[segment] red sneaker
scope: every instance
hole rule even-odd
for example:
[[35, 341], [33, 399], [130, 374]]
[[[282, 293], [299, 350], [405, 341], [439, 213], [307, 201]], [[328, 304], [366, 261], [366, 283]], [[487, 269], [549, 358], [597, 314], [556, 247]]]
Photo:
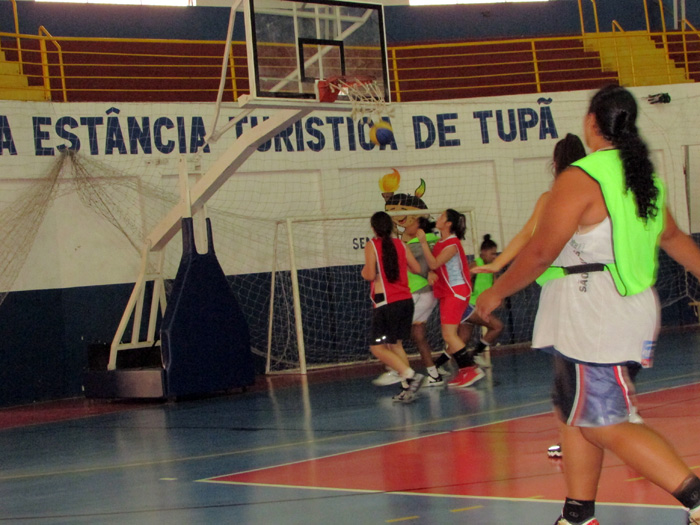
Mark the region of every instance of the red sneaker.
[[465, 388], [473, 384], [481, 379], [485, 376], [484, 372], [477, 366], [471, 366], [469, 367], [461, 368], [453, 379], [448, 382], [449, 387]]
[[[574, 525], [571, 522], [565, 519], [561, 516], [560, 516], [554, 525]], [[581, 523], [581, 525], [600, 525], [599, 521], [594, 517]]]

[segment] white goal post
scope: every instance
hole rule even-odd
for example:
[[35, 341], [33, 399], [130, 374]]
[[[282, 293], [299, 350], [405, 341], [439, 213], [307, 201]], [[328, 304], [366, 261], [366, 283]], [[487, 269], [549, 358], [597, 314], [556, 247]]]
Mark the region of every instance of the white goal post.
[[[368, 284], [361, 278], [360, 271], [364, 261], [364, 245], [372, 235], [369, 223], [372, 213], [311, 217], [295, 217], [277, 221], [273, 241], [273, 258], [271, 275], [266, 373], [293, 372], [304, 374], [310, 369], [371, 361], [367, 337], [371, 307]], [[467, 232], [463, 245], [468, 255], [474, 255], [478, 248], [475, 210], [454, 207], [467, 217]], [[429, 215], [436, 219], [444, 210], [394, 210], [388, 213], [395, 217], [422, 215]], [[435, 343], [440, 337], [439, 318], [436, 323], [429, 323]]]

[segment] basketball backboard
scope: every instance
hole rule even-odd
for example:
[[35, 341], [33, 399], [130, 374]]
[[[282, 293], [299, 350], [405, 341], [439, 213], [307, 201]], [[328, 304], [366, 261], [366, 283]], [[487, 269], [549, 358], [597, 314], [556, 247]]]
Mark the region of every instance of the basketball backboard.
[[382, 5], [326, 0], [307, 2], [288, 0], [245, 0], [250, 92], [257, 99], [297, 99], [318, 100], [314, 84], [318, 80], [340, 75], [348, 77], [371, 77], [376, 83], [386, 102], [390, 101], [383, 9]]

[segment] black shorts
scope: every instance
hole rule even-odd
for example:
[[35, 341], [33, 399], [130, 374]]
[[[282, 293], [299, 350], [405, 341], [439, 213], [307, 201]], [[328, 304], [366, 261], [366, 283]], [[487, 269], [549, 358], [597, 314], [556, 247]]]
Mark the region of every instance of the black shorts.
[[394, 344], [401, 340], [407, 340], [410, 336], [414, 310], [414, 304], [412, 299], [406, 299], [381, 306], [374, 309], [371, 323], [370, 334], [370, 345]]

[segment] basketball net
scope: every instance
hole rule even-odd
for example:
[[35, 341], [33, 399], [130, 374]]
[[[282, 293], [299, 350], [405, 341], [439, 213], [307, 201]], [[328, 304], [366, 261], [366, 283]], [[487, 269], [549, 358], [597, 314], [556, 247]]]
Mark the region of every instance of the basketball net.
[[356, 120], [366, 116], [372, 121], [381, 120], [382, 116], [391, 114], [391, 110], [384, 98], [384, 93], [377, 83], [370, 77], [357, 77], [335, 76], [327, 79], [318, 81], [319, 102], [335, 102], [339, 96], [345, 97], [352, 103], [351, 119]]

